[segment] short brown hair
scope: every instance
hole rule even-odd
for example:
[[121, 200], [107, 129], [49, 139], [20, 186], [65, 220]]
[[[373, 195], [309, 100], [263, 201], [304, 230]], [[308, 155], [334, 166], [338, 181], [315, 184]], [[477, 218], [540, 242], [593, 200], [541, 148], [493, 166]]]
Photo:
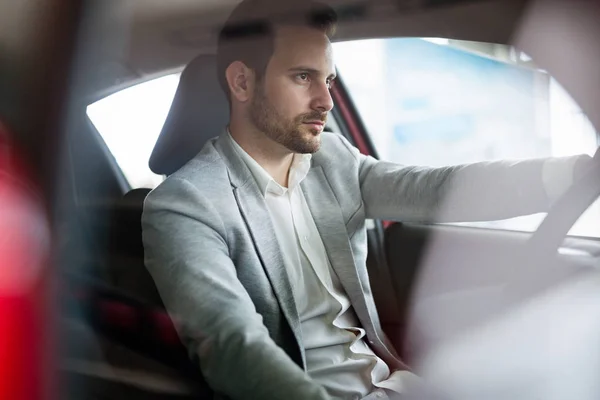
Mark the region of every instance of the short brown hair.
[[219, 33], [217, 52], [217, 70], [219, 82], [226, 95], [229, 97], [229, 90], [225, 72], [229, 65], [235, 61], [240, 61], [255, 71], [258, 77], [262, 76], [274, 51], [275, 41], [275, 27], [283, 25], [300, 25], [322, 30], [330, 37], [335, 33], [337, 21], [337, 13], [330, 7], [322, 3], [310, 0], [243, 0], [232, 12]]

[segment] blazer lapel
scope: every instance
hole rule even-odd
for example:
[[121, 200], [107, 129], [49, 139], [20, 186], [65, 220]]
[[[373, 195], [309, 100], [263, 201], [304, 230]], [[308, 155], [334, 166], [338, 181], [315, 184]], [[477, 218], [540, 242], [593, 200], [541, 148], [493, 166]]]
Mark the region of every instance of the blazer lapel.
[[[250, 171], [239, 156], [229, 139], [224, 134], [217, 139], [216, 147], [223, 157], [227, 165], [234, 194], [241, 214], [250, 233], [258, 255], [269, 279], [284, 316], [292, 329], [299, 344], [302, 342], [299, 318], [288, 274], [285, 268], [279, 245], [264, 198], [259, 189]], [[302, 351], [302, 359], [305, 364], [305, 355]]]
[[[393, 347], [383, 332], [378, 329], [380, 325], [374, 301], [369, 290], [363, 287], [357, 270], [344, 220], [340, 206], [329, 184], [321, 166], [312, 167], [302, 184], [303, 192], [329, 258], [330, 263], [350, 300], [356, 314], [362, 326], [370, 339], [370, 343], [390, 367], [408, 369], [396, 353], [392, 351]], [[363, 278], [368, 280], [368, 275]]]
[[315, 223], [325, 247], [331, 265], [338, 277], [346, 293], [349, 297], [361, 324], [367, 329], [373, 326], [373, 316], [370, 309], [367, 305], [365, 297], [365, 292], [358, 275], [347, 232], [340, 206], [325, 176], [321, 166], [313, 166], [301, 185]]

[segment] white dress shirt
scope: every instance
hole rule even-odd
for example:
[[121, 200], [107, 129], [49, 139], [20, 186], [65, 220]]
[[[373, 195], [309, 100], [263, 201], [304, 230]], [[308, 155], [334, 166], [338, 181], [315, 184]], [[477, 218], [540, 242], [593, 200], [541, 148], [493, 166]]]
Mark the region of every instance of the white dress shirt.
[[310, 169], [311, 154], [295, 154], [289, 173], [288, 188], [281, 186], [249, 155], [228, 135], [239, 154], [252, 173], [265, 199], [282, 253], [284, 262], [293, 290], [293, 295], [299, 315], [308, 372], [311, 378], [325, 387], [331, 396], [348, 399], [359, 399], [379, 388], [385, 388], [399, 393], [402, 389], [401, 377], [409, 371], [399, 371], [391, 375], [387, 364], [374, 354], [365, 341], [365, 334], [335, 272], [331, 266], [325, 249], [300, 185]]

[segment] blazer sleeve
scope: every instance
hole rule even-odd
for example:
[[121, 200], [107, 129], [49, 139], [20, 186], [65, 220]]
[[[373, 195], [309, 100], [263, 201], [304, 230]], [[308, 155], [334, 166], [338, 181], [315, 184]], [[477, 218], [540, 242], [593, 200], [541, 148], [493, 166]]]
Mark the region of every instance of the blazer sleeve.
[[182, 340], [194, 358], [198, 360], [203, 376], [212, 389], [232, 399], [329, 399], [326, 391], [309, 377], [271, 338], [249, 295], [237, 277], [235, 267], [229, 255], [224, 226], [215, 209], [196, 187], [186, 180], [171, 177], [149, 194], [145, 202], [142, 223], [146, 265], [154, 280]]
[[[547, 194], [543, 176], [544, 165], [549, 159], [536, 159], [513, 161], [493, 161], [437, 168], [401, 165], [376, 159], [362, 154], [342, 138], [343, 142], [358, 164], [359, 184], [364, 205], [366, 218], [374, 218], [412, 222], [466, 222], [498, 220], [547, 211], [554, 198]], [[552, 158], [555, 167], [562, 164], [571, 168], [574, 160], [587, 156]]]

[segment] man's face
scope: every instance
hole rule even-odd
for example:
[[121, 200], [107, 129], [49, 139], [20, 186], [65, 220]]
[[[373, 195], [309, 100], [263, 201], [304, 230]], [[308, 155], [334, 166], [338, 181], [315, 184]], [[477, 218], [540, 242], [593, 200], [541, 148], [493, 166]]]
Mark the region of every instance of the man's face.
[[250, 118], [254, 125], [271, 139], [295, 153], [315, 153], [320, 147], [320, 135], [323, 130], [328, 113], [334, 105], [329, 90], [331, 82], [335, 77], [335, 72], [330, 41], [324, 32], [310, 27], [289, 27], [277, 28], [274, 52], [269, 62], [263, 77], [258, 81], [249, 108]]

